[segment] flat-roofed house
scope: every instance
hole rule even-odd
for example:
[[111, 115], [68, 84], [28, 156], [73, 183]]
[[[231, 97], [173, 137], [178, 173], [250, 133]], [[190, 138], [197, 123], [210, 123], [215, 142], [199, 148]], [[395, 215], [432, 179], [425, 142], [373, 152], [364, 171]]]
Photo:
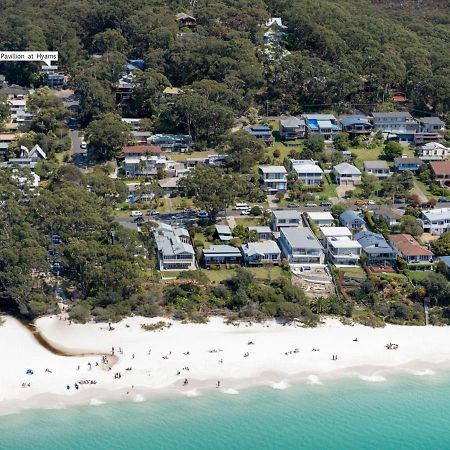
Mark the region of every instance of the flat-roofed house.
[[446, 186], [450, 185], [450, 161], [430, 161], [430, 167], [433, 180], [434, 181], [442, 186]]
[[336, 265], [355, 265], [359, 264], [361, 250], [361, 246], [357, 241], [353, 240], [352, 232], [346, 227], [320, 227], [321, 242], [325, 250], [326, 255], [329, 261]]
[[397, 234], [393, 235], [388, 235], [389, 241], [395, 251], [397, 252], [398, 256], [405, 260], [408, 265], [430, 265], [433, 261], [433, 253], [428, 249], [420, 244], [409, 234]]
[[264, 190], [272, 194], [278, 192], [285, 192], [287, 189], [287, 171], [285, 167], [281, 166], [268, 165], [266, 166], [259, 166], [259, 173], [260, 177]]
[[361, 183], [361, 173], [359, 169], [355, 166], [351, 164], [344, 162], [333, 167], [332, 172], [336, 180], [337, 184], [342, 185], [353, 185]]
[[325, 141], [332, 141], [337, 134], [341, 132], [341, 127], [338, 123], [338, 121], [334, 115], [328, 114], [304, 114], [303, 117], [305, 119], [306, 125], [307, 135], [319, 135], [323, 137]]
[[272, 220], [272, 229], [275, 231], [279, 231], [281, 227], [299, 227], [301, 224], [301, 217], [298, 211], [292, 210], [276, 210], [272, 211]]
[[240, 265], [242, 261], [242, 257], [241, 253], [239, 249], [230, 245], [211, 245], [210, 247], [202, 250], [203, 256], [203, 261], [206, 267], [213, 265], [225, 265], [229, 264], [234, 265]]
[[396, 252], [381, 234], [366, 230], [359, 232], [355, 235], [355, 239], [361, 244], [363, 252], [365, 256], [366, 264], [370, 266], [393, 266], [396, 264], [397, 256]]
[[324, 264], [324, 254], [322, 246], [309, 228], [305, 227], [293, 227], [291, 228], [281, 228], [279, 242], [283, 254], [291, 264]]
[[302, 182], [303, 185], [308, 186], [320, 186], [323, 176], [323, 171], [321, 167], [312, 160], [292, 160], [292, 170], [296, 173], [298, 180]]
[[438, 208], [427, 210], [422, 210], [420, 220], [422, 224], [424, 231], [435, 235], [439, 235], [445, 232], [450, 231], [450, 208]]
[[363, 166], [363, 170], [367, 173], [371, 175], [375, 176], [380, 179], [386, 178], [392, 175], [392, 172], [391, 172], [387, 162], [383, 160], [376, 160], [372, 161], [364, 161]]
[[411, 133], [416, 131], [417, 127], [417, 121], [413, 118], [409, 112], [405, 111], [396, 111], [394, 112], [376, 112], [372, 113], [372, 119], [375, 132], [376, 131], [381, 131], [387, 133]]
[[289, 116], [284, 118], [280, 119], [280, 136], [283, 141], [300, 139], [305, 137], [305, 132], [306, 128], [305, 119], [293, 116]]
[[158, 263], [158, 267], [160, 271], [171, 270], [196, 270], [195, 252], [191, 244], [189, 233], [186, 229], [173, 227], [166, 224], [160, 224], [158, 228], [153, 233], [157, 249]]
[[421, 147], [419, 158], [423, 161], [440, 161], [447, 160], [450, 155], [450, 149], [442, 144], [437, 142], [429, 142]]
[[310, 221], [312, 221], [316, 226], [321, 227], [323, 226], [328, 227], [332, 227], [334, 224], [334, 219], [333, 215], [329, 212], [307, 212], [307, 215]]
[[319, 226], [320, 236], [320, 240], [323, 246], [327, 245], [326, 244], [326, 240], [331, 237], [347, 238], [350, 239], [352, 238], [352, 234], [351, 230], [347, 227], [344, 226], [340, 227], [327, 227], [321, 226], [320, 228]]
[[249, 226], [247, 229], [249, 234], [255, 233], [255, 236], [258, 241], [269, 240], [273, 238], [272, 230], [267, 226]]
[[255, 265], [270, 265], [279, 264], [281, 260], [281, 251], [276, 242], [272, 240], [266, 240], [268, 241], [256, 242], [250, 242], [241, 246], [241, 252], [243, 256], [244, 264], [248, 266]]

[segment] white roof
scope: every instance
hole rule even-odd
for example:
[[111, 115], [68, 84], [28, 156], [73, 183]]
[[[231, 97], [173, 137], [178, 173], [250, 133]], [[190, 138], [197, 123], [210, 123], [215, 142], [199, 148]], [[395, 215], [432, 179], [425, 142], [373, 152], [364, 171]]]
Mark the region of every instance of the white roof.
[[331, 237], [333, 238], [328, 238], [328, 242], [335, 248], [362, 248], [361, 244], [358, 241], [347, 238], [335, 238]]
[[317, 122], [319, 127], [322, 128], [331, 128], [332, 126], [332, 124], [330, 120], [318, 120]]
[[422, 214], [427, 220], [432, 221], [450, 219], [450, 208], [436, 208], [438, 209], [426, 210], [422, 211]]
[[333, 167], [333, 168], [337, 173], [342, 174], [361, 175], [361, 173], [357, 167], [348, 163], [344, 162]]
[[267, 165], [265, 166], [259, 166], [259, 169], [264, 173], [287, 173], [286, 168], [283, 166]]
[[422, 146], [422, 149], [425, 150], [430, 150], [439, 149], [446, 150], [448, 151], [449, 149], [442, 144], [441, 143], [433, 142], [429, 142]]
[[330, 212], [309, 212], [307, 213], [311, 220], [315, 221], [316, 220], [329, 220], [333, 221], [335, 219], [334, 218]]
[[293, 167], [294, 171], [298, 173], [316, 173], [323, 174], [323, 170], [318, 165], [311, 163], [304, 163], [300, 164], [294, 164]]
[[319, 227], [320, 230], [323, 236], [328, 237], [335, 237], [352, 236], [352, 233], [348, 227]]

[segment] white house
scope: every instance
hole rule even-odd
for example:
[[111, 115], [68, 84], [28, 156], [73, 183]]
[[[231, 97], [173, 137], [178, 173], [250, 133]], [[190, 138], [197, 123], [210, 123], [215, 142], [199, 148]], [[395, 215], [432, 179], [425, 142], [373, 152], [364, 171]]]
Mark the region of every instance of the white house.
[[351, 231], [345, 227], [321, 227], [320, 229], [322, 238], [322, 242], [329, 261], [336, 265], [355, 265], [359, 264], [362, 245], [357, 241], [353, 240]]
[[279, 264], [281, 260], [281, 251], [275, 241], [271, 240], [267, 240], [260, 242], [250, 242], [241, 246], [241, 251], [245, 265], [268, 265]]
[[440, 161], [447, 160], [450, 155], [450, 148], [445, 147], [444, 145], [436, 142], [431, 142], [422, 146], [420, 151], [419, 158], [423, 161]]
[[215, 265], [232, 264], [236, 264], [240, 265], [242, 258], [241, 253], [239, 249], [230, 245], [211, 245], [209, 248], [203, 249], [203, 259], [205, 266]]
[[291, 160], [293, 171], [296, 173], [298, 180], [302, 182], [303, 185], [310, 186], [320, 186], [323, 175], [323, 171], [320, 166], [311, 160]]
[[260, 166], [259, 169], [260, 178], [264, 189], [269, 193], [284, 192], [287, 190], [287, 169], [283, 166], [272, 166]]
[[375, 176], [380, 179], [386, 178], [392, 175], [392, 172], [391, 172], [387, 162], [383, 160], [377, 160], [373, 161], [364, 161], [363, 166], [363, 170], [367, 173], [371, 175]]
[[320, 243], [312, 232], [310, 228], [304, 227], [293, 227], [291, 228], [281, 228], [279, 242], [281, 248], [284, 256], [288, 259], [289, 263], [294, 264], [323, 264], [325, 259], [323, 249]]
[[253, 231], [256, 235], [256, 239], [261, 241], [266, 240], [270, 240], [273, 238], [272, 231], [269, 226], [249, 226], [247, 229], [250, 235]]
[[297, 227], [301, 226], [301, 217], [298, 211], [292, 210], [276, 210], [272, 212], [273, 216], [272, 221], [272, 229], [275, 231], [279, 231], [281, 227]]
[[359, 169], [355, 166], [346, 162], [333, 166], [332, 172], [334, 175], [337, 184], [344, 185], [353, 185], [361, 183], [361, 173]]
[[423, 209], [420, 220], [422, 224], [424, 231], [432, 234], [439, 235], [445, 232], [450, 231], [450, 208], [436, 208], [438, 209], [424, 210]]
[[334, 218], [330, 212], [307, 212], [307, 215], [310, 221], [312, 221], [316, 226], [323, 227], [321, 226], [329, 227], [333, 226], [334, 222]]
[[154, 237], [157, 249], [158, 263], [158, 267], [160, 271], [169, 270], [196, 270], [195, 252], [191, 243], [189, 233], [186, 229], [173, 227], [169, 225], [161, 223], [158, 228], [154, 231]]

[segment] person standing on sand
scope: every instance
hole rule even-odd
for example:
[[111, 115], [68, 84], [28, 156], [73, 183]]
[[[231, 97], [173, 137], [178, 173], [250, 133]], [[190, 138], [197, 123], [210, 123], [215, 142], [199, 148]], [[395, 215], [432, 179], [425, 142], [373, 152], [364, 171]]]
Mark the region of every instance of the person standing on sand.
[[215, 387], [219, 388], [220, 386], [220, 380], [217, 381], [217, 386]]

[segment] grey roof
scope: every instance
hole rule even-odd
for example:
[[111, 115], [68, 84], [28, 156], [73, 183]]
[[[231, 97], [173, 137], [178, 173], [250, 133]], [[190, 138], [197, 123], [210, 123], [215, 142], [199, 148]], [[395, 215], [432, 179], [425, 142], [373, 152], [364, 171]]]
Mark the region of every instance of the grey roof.
[[184, 253], [187, 253], [193, 255], [195, 254], [194, 250], [191, 244], [186, 243], [182, 241], [181, 237], [189, 238], [189, 234], [187, 230], [182, 228], [175, 228], [166, 224], [162, 224], [153, 232], [158, 250], [165, 256], [172, 256]]
[[445, 124], [439, 117], [423, 117], [419, 118], [419, 121], [425, 124], [439, 125], [442, 126]]
[[402, 157], [400, 158], [395, 158], [394, 161], [395, 166], [402, 164], [416, 164], [421, 165], [424, 163], [423, 162], [420, 158], [408, 157]]
[[244, 255], [251, 256], [257, 254], [263, 255], [266, 254], [280, 254], [281, 252], [278, 246], [275, 241], [271, 240], [266, 240], [261, 242], [251, 242], [247, 244], [242, 245], [241, 248]]
[[396, 219], [399, 219], [404, 215], [405, 211], [397, 208], [392, 208], [388, 206], [384, 205], [382, 205], [372, 211], [376, 215], [380, 215], [384, 217]]
[[355, 220], [360, 220], [365, 223], [364, 219], [354, 211], [352, 210], [347, 210], [340, 215], [340, 221], [345, 224], [349, 224]]
[[410, 118], [412, 117], [410, 113], [406, 111], [402, 112], [403, 111], [395, 111], [393, 112], [373, 112], [372, 114], [373, 118], [383, 118], [387, 117], [392, 118], [401, 118], [405, 117]]
[[289, 116], [280, 120], [280, 123], [282, 127], [289, 128], [295, 128], [306, 125], [305, 124], [305, 120], [302, 118], [297, 117], [293, 116]]
[[388, 163], [386, 161], [382, 160], [371, 160], [367, 161], [364, 161], [363, 164], [365, 169], [389, 169]]
[[280, 165], [266, 165], [262, 166], [259, 166], [259, 170], [263, 173], [280, 173], [285, 174], [288, 172], [287, 171], [285, 167]]
[[351, 164], [344, 162], [333, 167], [334, 170], [339, 174], [361, 175], [361, 173], [357, 167]]
[[276, 210], [272, 212], [274, 216], [277, 220], [280, 219], [295, 219], [300, 220], [300, 214], [298, 211], [292, 210]]
[[282, 227], [281, 230], [281, 234], [285, 236], [286, 240], [288, 241], [292, 248], [303, 248], [318, 249], [322, 249], [321, 245], [315, 236], [309, 228], [305, 227]]
[[213, 245], [208, 248], [203, 249], [203, 252], [204, 256], [233, 256], [240, 257], [241, 253], [239, 249], [235, 247], [228, 245]]
[[355, 239], [360, 243], [364, 250], [368, 254], [379, 254], [383, 253], [385, 254], [394, 253], [394, 251], [383, 236], [381, 234], [368, 231], [361, 231], [355, 234]]
[[357, 124], [373, 126], [371, 124], [365, 116], [359, 115], [353, 115], [345, 118], [340, 121], [343, 126], [348, 126]]
[[225, 225], [216, 225], [215, 227], [218, 234], [231, 234], [231, 230], [229, 226]]

